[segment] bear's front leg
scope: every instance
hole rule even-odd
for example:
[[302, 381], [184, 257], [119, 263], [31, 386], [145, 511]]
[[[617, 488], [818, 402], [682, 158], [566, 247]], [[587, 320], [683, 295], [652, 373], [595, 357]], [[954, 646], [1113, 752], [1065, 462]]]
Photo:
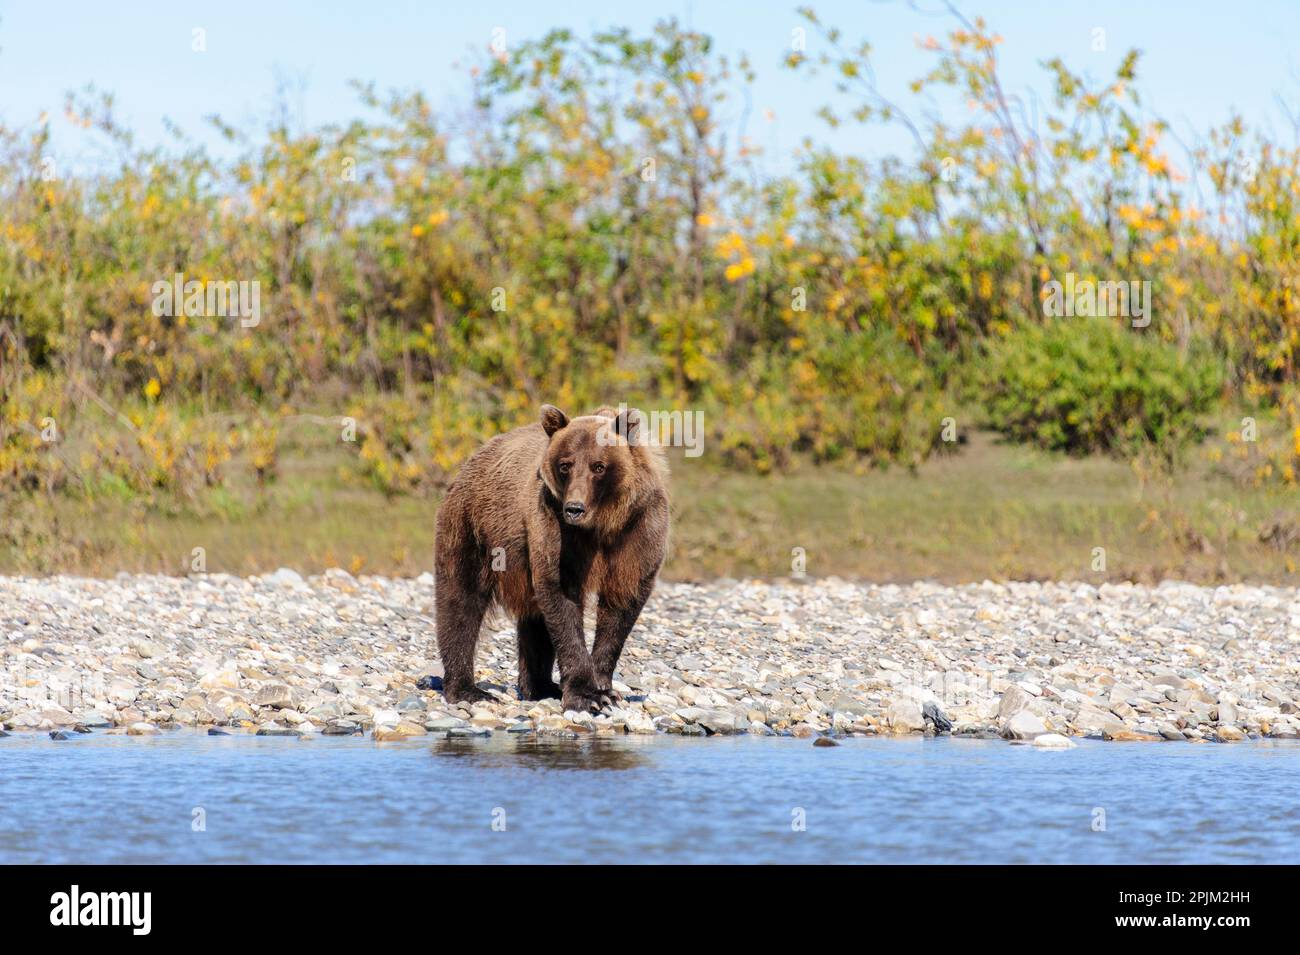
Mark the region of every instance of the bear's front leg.
[[612, 699], [616, 698], [612, 685], [614, 672], [626, 640], [653, 588], [654, 576], [651, 575], [641, 582], [637, 592], [619, 607], [611, 603], [602, 595], [598, 603], [596, 629], [592, 652], [592, 660], [597, 689]]
[[562, 705], [565, 710], [597, 712], [609, 701], [598, 690], [591, 658], [585, 645], [581, 605], [562, 592], [558, 585], [548, 586], [535, 586], [537, 602], [554, 645], [556, 661], [559, 667]]

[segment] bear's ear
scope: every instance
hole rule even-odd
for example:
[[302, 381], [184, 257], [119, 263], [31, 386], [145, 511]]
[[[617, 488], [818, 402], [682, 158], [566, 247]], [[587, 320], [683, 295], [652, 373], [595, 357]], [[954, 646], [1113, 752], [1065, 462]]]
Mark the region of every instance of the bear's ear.
[[611, 427], [614, 433], [624, 438], [628, 444], [636, 444], [640, 436], [642, 425], [642, 418], [640, 412], [635, 409], [624, 409], [615, 419]]
[[547, 404], [541, 407], [541, 423], [548, 437], [552, 436], [555, 432], [567, 426], [569, 419], [565, 413], [553, 405]]

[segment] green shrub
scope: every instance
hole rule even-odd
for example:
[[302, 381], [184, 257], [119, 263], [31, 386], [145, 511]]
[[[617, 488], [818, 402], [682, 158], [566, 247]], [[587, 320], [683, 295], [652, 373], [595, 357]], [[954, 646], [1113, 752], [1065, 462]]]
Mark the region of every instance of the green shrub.
[[827, 333], [789, 356], [764, 356], [750, 362], [747, 386], [706, 409], [706, 417], [722, 428], [718, 434], [726, 461], [735, 466], [764, 473], [787, 466], [795, 453], [808, 453], [817, 462], [851, 459], [863, 465], [882, 466], [898, 463], [911, 467], [920, 464], [933, 448], [942, 421], [943, 394], [931, 370], [895, 335], [885, 331]]
[[1220, 369], [1198, 349], [1183, 355], [1178, 348], [1161, 342], [1150, 333], [1124, 327], [1110, 318], [1053, 320], [1042, 325], [1021, 327], [992, 345], [983, 384], [983, 397], [991, 426], [1004, 434], [1045, 448], [1082, 454], [1093, 451], [1128, 453], [1150, 443], [1168, 454], [1202, 434], [1196, 419], [1213, 406], [1221, 387]]

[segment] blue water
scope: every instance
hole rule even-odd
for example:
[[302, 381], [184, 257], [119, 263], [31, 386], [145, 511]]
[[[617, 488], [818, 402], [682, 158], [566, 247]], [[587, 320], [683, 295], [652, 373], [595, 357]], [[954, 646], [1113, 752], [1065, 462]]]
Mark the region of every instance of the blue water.
[[[505, 738], [376, 743], [363, 738], [215, 737], [177, 730], [151, 739], [93, 734], [58, 743], [39, 733], [0, 738], [0, 863], [202, 863], [561, 862], [1208, 863], [1293, 862], [1300, 854], [1300, 745], [1281, 741], [1220, 745], [1081, 742], [1077, 749], [1050, 752], [1001, 742], [952, 739], [851, 739], [834, 748], [814, 748], [808, 740], [640, 738], [576, 741]], [[1101, 809], [1106, 831], [1093, 829]]]

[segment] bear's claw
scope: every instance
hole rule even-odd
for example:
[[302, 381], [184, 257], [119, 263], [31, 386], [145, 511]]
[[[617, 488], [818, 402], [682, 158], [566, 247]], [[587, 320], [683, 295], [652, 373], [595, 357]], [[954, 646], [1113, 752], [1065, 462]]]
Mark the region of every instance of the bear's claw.
[[485, 691], [474, 685], [464, 686], [453, 686], [447, 685], [444, 690], [444, 697], [447, 702], [454, 703], [495, 702], [496, 698]]
[[565, 711], [589, 712], [595, 714], [610, 705], [609, 697], [597, 691], [591, 694], [569, 693], [564, 694], [562, 698], [562, 706]]

